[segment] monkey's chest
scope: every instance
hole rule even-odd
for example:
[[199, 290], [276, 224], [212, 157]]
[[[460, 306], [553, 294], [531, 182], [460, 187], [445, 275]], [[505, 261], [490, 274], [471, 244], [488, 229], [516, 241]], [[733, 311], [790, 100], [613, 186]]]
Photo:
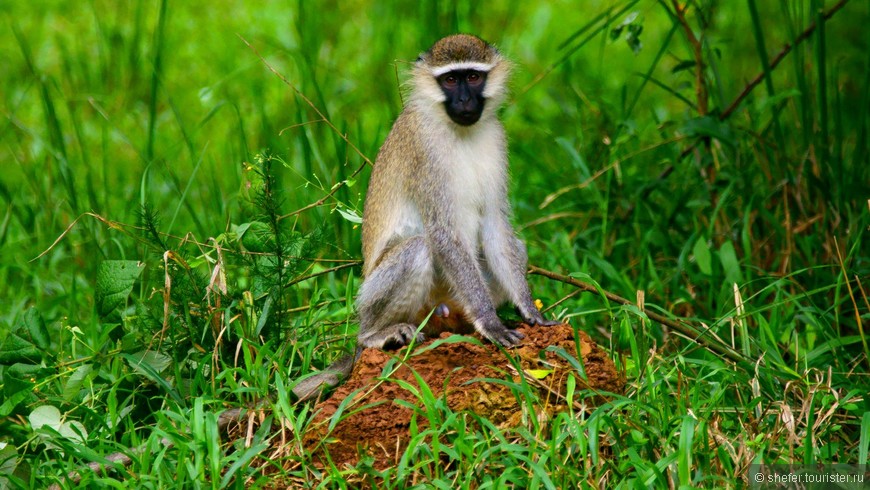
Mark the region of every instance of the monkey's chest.
[[449, 189], [452, 196], [455, 224], [457, 231], [464, 236], [469, 244], [478, 242], [478, 234], [488, 206], [498, 207], [498, 194], [502, 182], [504, 169], [497, 148], [479, 144], [461, 144], [454, 147], [450, 165], [452, 170]]

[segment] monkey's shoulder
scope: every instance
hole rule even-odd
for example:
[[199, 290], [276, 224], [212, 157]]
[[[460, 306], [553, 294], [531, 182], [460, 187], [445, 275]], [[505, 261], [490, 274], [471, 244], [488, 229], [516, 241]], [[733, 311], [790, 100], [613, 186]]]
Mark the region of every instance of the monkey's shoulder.
[[400, 159], [405, 161], [410, 158], [418, 159], [421, 142], [419, 137], [420, 131], [420, 122], [418, 116], [406, 108], [398, 117], [395, 121], [390, 131], [379, 152], [376, 163], [384, 162], [388, 163], [394, 160]]

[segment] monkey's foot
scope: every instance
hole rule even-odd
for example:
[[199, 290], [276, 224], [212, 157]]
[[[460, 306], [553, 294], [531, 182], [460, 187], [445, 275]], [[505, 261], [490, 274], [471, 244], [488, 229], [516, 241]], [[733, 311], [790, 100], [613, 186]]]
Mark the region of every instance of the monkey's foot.
[[537, 325], [538, 326], [545, 326], [549, 327], [552, 326], [561, 325], [565, 323], [564, 321], [554, 320], [547, 320], [542, 318], [538, 319], [530, 319], [526, 321], [526, 323], [533, 326]]
[[476, 321], [474, 325], [477, 331], [493, 343], [508, 347], [518, 345], [525, 336], [517, 330], [510, 329], [504, 326], [497, 317], [493, 320], [489, 321]]
[[533, 306], [527, 309], [517, 308], [517, 311], [523, 319], [523, 322], [531, 326], [539, 325], [540, 326], [554, 326], [563, 324], [564, 322], [556, 320], [548, 320], [544, 319], [539, 310]]
[[425, 341], [425, 336], [421, 333], [417, 333], [417, 326], [410, 323], [400, 323], [388, 326], [377, 332], [366, 335], [365, 338], [360, 338], [360, 341], [364, 347], [372, 347], [384, 350], [395, 350], [409, 344], [413, 340], [420, 342]]

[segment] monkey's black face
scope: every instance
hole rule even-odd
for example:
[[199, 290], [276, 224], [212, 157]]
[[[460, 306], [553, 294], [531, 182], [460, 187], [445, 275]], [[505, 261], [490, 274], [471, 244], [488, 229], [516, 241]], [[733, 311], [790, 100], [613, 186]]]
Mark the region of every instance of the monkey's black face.
[[445, 104], [446, 111], [450, 118], [456, 123], [463, 126], [469, 126], [475, 124], [480, 118], [484, 108], [485, 100], [483, 94], [486, 82], [487, 73], [475, 70], [454, 70], [439, 76], [437, 80], [446, 97]]

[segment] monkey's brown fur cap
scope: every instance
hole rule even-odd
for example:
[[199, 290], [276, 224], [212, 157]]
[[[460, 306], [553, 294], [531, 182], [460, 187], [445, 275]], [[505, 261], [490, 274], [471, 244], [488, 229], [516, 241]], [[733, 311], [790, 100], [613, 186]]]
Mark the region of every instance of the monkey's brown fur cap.
[[485, 41], [475, 36], [466, 34], [457, 34], [443, 38], [435, 43], [431, 48], [419, 57], [433, 66], [438, 66], [453, 62], [473, 61], [489, 63], [494, 61], [494, 57], [498, 55], [498, 51], [491, 45]]

